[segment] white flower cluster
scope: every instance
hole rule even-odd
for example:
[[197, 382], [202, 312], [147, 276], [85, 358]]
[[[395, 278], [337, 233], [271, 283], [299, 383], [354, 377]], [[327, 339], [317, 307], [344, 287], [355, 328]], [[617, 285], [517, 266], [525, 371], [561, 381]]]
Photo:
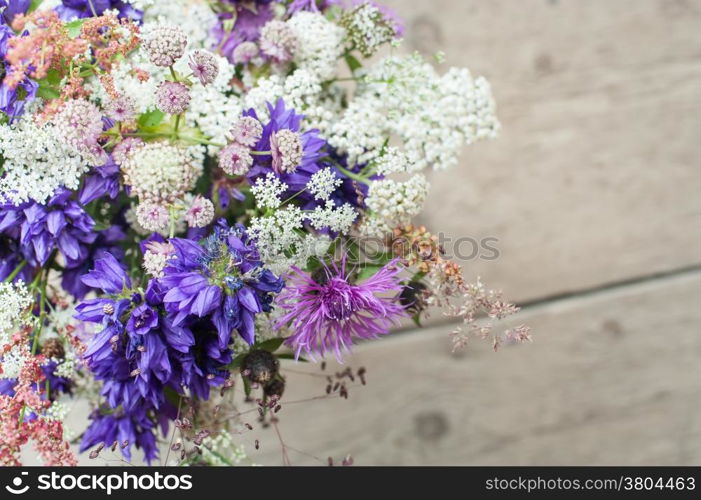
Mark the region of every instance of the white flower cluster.
[[365, 2], [351, 10], [345, 12], [340, 21], [341, 25], [347, 29], [350, 39], [355, 47], [366, 57], [372, 56], [382, 45], [391, 41], [395, 36], [395, 31], [392, 25], [384, 17], [380, 10], [369, 2]]
[[351, 205], [347, 203], [337, 208], [335, 204], [332, 200], [327, 200], [324, 207], [317, 206], [311, 213], [307, 214], [307, 218], [312, 226], [317, 230], [330, 229], [331, 231], [344, 234], [350, 230], [357, 216], [357, 212]]
[[397, 173], [410, 173], [420, 169], [410, 153], [398, 149], [394, 147], [387, 147], [382, 155], [375, 161], [374, 166], [377, 173], [384, 176]]
[[45, 411], [41, 417], [46, 420], [51, 420], [63, 422], [66, 418], [70, 411], [70, 406], [63, 402], [59, 401], [54, 401]]
[[[205, 86], [199, 84], [193, 85], [190, 89], [191, 102], [185, 116], [185, 122], [190, 127], [197, 128], [209, 138], [211, 142], [222, 144], [226, 142], [226, 133], [231, 126], [240, 116], [243, 109], [241, 99], [232, 93], [230, 83], [235, 74], [235, 66], [229, 63], [227, 59], [214, 54], [219, 70], [212, 84]], [[188, 66], [189, 53], [175, 65], [176, 70], [182, 74], [187, 74], [191, 72]], [[220, 148], [209, 145], [208, 152], [213, 156]]]
[[2, 370], [0, 373], [0, 379], [14, 379], [18, 378], [23, 368], [27, 361], [27, 353], [26, 349], [22, 349], [19, 345], [13, 345], [9, 351], [3, 352], [1, 364]]
[[54, 371], [54, 375], [58, 377], [62, 377], [70, 379], [74, 379], [76, 376], [76, 372], [78, 364], [75, 353], [72, 351], [67, 351], [62, 362], [58, 363]]
[[211, 48], [215, 43], [210, 33], [211, 27], [216, 25], [218, 18], [205, 0], [170, 0], [166, 1], [148, 0], [141, 0], [144, 5], [144, 32], [148, 32], [150, 27], [160, 24], [177, 24], [187, 36], [190, 48]]
[[306, 189], [318, 200], [327, 200], [336, 189], [342, 185], [342, 179], [336, 176], [331, 168], [326, 167], [320, 170], [312, 175], [309, 181], [306, 185]]
[[429, 183], [423, 175], [416, 174], [407, 181], [402, 182], [391, 179], [384, 179], [373, 182], [366, 200], [366, 204], [372, 215], [364, 221], [362, 230], [367, 234], [375, 236], [381, 236], [389, 232], [395, 227], [409, 223], [413, 217], [419, 214], [429, 191]]
[[283, 203], [280, 197], [288, 188], [287, 184], [281, 182], [274, 174], [270, 173], [264, 178], [259, 178], [251, 187], [251, 192], [255, 198], [257, 206], [264, 208], [276, 209]]
[[260, 119], [264, 122], [270, 118], [266, 103], [275, 103], [278, 98], [283, 98], [287, 107], [294, 108], [296, 112], [304, 114], [306, 126], [311, 129], [318, 128], [323, 134], [330, 132], [332, 123], [340, 112], [340, 106], [341, 96], [337, 87], [331, 86], [326, 89], [321, 85], [323, 81], [317, 72], [300, 67], [288, 76], [274, 75], [257, 80], [256, 84], [243, 97], [244, 109], [253, 108]]
[[147, 250], [144, 255], [143, 260], [143, 267], [147, 274], [155, 278], [159, 278], [163, 276], [163, 271], [169, 259], [174, 258], [172, 256], [155, 251]]
[[274, 272], [279, 274], [289, 271], [291, 266], [304, 267], [310, 257], [325, 255], [331, 242], [330, 238], [323, 234], [312, 234], [303, 232], [304, 222], [308, 217], [302, 210], [294, 206], [288, 206], [282, 209], [276, 210], [272, 215], [252, 218], [249, 228], [249, 233], [256, 242], [263, 261]]
[[204, 438], [200, 447], [201, 453], [201, 459], [207, 464], [211, 466], [228, 466], [240, 464], [248, 459], [244, 446], [236, 443], [231, 433], [227, 431], [223, 430], [212, 436], [208, 436]]
[[344, 51], [345, 30], [331, 21], [325, 18], [322, 14], [304, 11], [298, 13], [286, 22], [298, 41], [298, 46], [294, 56], [294, 61], [298, 67], [313, 72], [321, 79], [330, 79], [334, 75], [338, 62]]
[[11, 337], [22, 324], [21, 319], [25, 310], [33, 303], [33, 299], [32, 295], [22, 281], [14, 283], [0, 283], [0, 347], [8, 343]]
[[64, 186], [70, 189], [75, 189], [79, 187], [81, 175], [88, 170], [88, 163], [78, 150], [67, 141], [59, 129], [50, 123], [39, 124], [30, 119], [24, 119], [9, 125], [0, 125], [0, 154], [4, 159], [3, 169], [5, 174], [0, 180], [0, 201], [6, 200], [18, 204], [32, 199], [40, 203], [46, 202], [60, 186]]
[[181, 197], [194, 187], [196, 181], [202, 170], [202, 152], [200, 147], [181, 148], [164, 141], [150, 143], [145, 143], [131, 150], [121, 167], [127, 185], [131, 187], [132, 193], [142, 200], [148, 200], [155, 203], [171, 202]]
[[411, 170], [429, 167], [446, 168], [457, 164], [459, 154], [463, 146], [483, 138], [494, 137], [499, 128], [494, 103], [488, 83], [482, 78], [473, 79], [467, 69], [450, 69], [442, 78], [418, 54], [408, 56], [389, 56], [367, 72], [357, 94], [333, 129], [329, 142], [340, 150], [348, 153], [352, 161], [364, 162], [376, 160], [387, 138], [396, 136], [401, 140], [404, 150], [416, 165]]

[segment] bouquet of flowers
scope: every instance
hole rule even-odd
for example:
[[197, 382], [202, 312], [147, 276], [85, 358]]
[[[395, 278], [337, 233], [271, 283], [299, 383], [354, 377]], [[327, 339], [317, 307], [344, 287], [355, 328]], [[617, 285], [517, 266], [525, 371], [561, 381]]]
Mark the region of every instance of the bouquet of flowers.
[[[494, 333], [489, 322], [518, 310], [481, 284], [464, 282], [460, 267], [444, 255], [436, 235], [412, 224], [429, 191], [425, 170], [453, 167], [464, 144], [495, 136], [499, 127], [488, 82], [456, 67], [441, 73], [418, 54], [401, 55], [402, 23], [391, 11], [371, 1], [357, 0], [62, 0], [0, 0], [0, 464], [19, 465], [21, 448], [31, 441], [46, 464], [75, 465], [71, 439], [95, 458], [105, 447], [130, 459], [133, 446], [142, 450], [146, 462], [157, 460], [160, 439], [180, 464], [231, 462], [241, 418], [217, 418], [232, 401], [235, 386], [257, 400], [261, 421], [276, 413], [286, 385], [280, 359], [317, 360], [330, 355], [341, 361], [356, 340], [382, 337], [405, 318], [416, 320], [438, 307], [461, 321], [451, 337], [457, 349], [473, 334], [499, 344], [530, 339], [527, 326]], [[70, 397], [86, 398], [94, 407], [85, 428], [69, 434], [64, 422]]]

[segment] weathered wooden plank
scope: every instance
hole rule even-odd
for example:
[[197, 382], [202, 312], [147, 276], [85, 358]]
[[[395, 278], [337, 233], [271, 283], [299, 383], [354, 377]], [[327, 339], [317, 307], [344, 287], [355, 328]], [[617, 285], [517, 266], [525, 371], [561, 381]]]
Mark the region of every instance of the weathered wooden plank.
[[697, 83], [701, 77], [700, 2], [678, 0], [592, 0], [454, 1], [412, 2], [397, 0], [387, 2], [408, 19], [408, 48], [430, 52], [445, 49], [448, 65], [464, 65], [491, 80], [504, 130], [498, 140], [466, 148], [460, 168], [431, 175], [433, 187], [422, 222], [453, 237], [498, 237], [499, 260], [471, 260], [465, 263], [468, 276], [482, 275], [485, 281], [521, 301], [548, 296], [701, 263], [697, 246], [701, 238], [700, 173], [701, 145], [696, 136], [701, 124], [701, 105]]
[[[521, 319], [535, 327], [536, 341], [531, 345], [508, 347], [496, 353], [477, 341], [460, 355], [451, 354], [446, 336], [449, 326], [404, 334], [358, 347], [350, 364], [368, 368], [368, 386], [351, 389], [350, 400], [333, 399], [285, 405], [279, 414], [281, 435], [288, 445], [325, 460], [328, 455], [338, 458], [350, 453], [358, 464], [701, 464], [701, 326], [701, 310], [696, 306], [701, 292], [701, 272], [540, 305], [524, 312]], [[258, 429], [245, 435], [249, 442], [260, 438], [261, 452], [248, 448], [252, 458], [261, 463], [280, 464], [280, 446], [273, 431]], [[323, 394], [325, 381], [291, 372], [285, 401], [293, 401]], [[312, 458], [290, 450], [290, 457], [295, 464], [316, 464]], [[318, 367], [299, 364], [291, 370], [318, 372]], [[333, 362], [326, 371], [339, 369]]]

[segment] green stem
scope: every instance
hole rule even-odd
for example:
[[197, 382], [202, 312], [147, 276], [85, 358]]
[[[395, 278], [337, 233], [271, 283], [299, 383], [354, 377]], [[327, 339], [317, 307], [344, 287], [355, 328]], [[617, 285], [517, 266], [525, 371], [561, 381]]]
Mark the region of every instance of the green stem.
[[272, 151], [255, 151], [251, 150], [250, 153], [251, 155], [256, 156], [260, 156], [271, 155], [272, 153]]
[[[168, 133], [162, 133], [154, 132], [156, 133], [142, 132], [137, 132], [133, 133], [125, 133], [121, 135], [128, 137], [151, 138], [172, 138], [174, 134]], [[183, 135], [178, 134], [176, 138], [181, 140], [188, 141], [199, 144], [213, 145], [214, 146], [223, 148], [225, 145], [220, 143], [214, 142], [206, 139]]]
[[181, 118], [181, 114], [177, 114], [175, 120], [175, 122], [173, 134], [173, 138], [177, 138], [178, 136], [178, 131], [180, 124]]
[[170, 222], [169, 231], [169, 238], [173, 238], [175, 234], [176, 218], [175, 208], [172, 205], [169, 209], [169, 224]]
[[[46, 291], [48, 283], [48, 271], [44, 277], [44, 272], [40, 272], [38, 276], [41, 276], [40, 283], [41, 281], [40, 298], [40, 307], [39, 322], [32, 340], [31, 352], [32, 356], [36, 355], [39, 343], [39, 338], [43, 328], [43, 324], [46, 317], [46, 311], [45, 307], [46, 299]], [[19, 416], [18, 424], [18, 428], [22, 428], [25, 412], [26, 414], [26, 405], [23, 406]], [[52, 259], [51, 257], [49, 264]]]
[[174, 82], [178, 82], [177, 74], [176, 73], [172, 65], [169, 67], [170, 71], [170, 72]]
[[330, 158], [325, 158], [334, 164], [339, 171], [351, 179], [352, 179], [367, 185], [370, 185], [371, 182], [366, 178], [350, 171], [344, 167], [336, 161]]
[[290, 202], [295, 198], [301, 194], [306, 191], [306, 188], [303, 189], [295, 193], [291, 196], [282, 202], [281, 205], [284, 205]]
[[46, 317], [46, 291], [48, 283], [48, 272], [42, 282], [40, 294], [40, 308], [39, 323], [37, 329], [32, 341], [31, 354], [35, 355], [38, 348], [39, 338], [42, 332], [44, 321]]
[[27, 261], [26, 260], [22, 260], [7, 278], [5, 278], [4, 282], [12, 282], [19, 272], [24, 268], [27, 263]]
[[202, 139], [189, 136], [185, 136], [181, 135], [177, 137], [182, 140], [195, 142], [200, 144], [211, 145], [222, 148], [226, 146], [223, 144], [211, 141], [206, 139]]

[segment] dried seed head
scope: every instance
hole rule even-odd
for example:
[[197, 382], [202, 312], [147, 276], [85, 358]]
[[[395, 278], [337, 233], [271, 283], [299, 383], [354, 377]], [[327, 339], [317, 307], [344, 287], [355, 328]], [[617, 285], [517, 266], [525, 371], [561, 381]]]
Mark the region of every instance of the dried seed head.
[[60, 339], [55, 337], [46, 340], [43, 344], [41, 348], [42, 354], [48, 358], [64, 359], [65, 355], [65, 351], [63, 343]]
[[279, 399], [283, 394], [285, 389], [285, 380], [280, 378], [275, 378], [266, 385], [264, 387], [264, 394], [269, 397], [275, 397]]
[[278, 372], [279, 362], [277, 358], [270, 352], [263, 350], [253, 350], [244, 357], [242, 364], [242, 370], [248, 372], [247, 376], [251, 382], [265, 384], [271, 381]]

